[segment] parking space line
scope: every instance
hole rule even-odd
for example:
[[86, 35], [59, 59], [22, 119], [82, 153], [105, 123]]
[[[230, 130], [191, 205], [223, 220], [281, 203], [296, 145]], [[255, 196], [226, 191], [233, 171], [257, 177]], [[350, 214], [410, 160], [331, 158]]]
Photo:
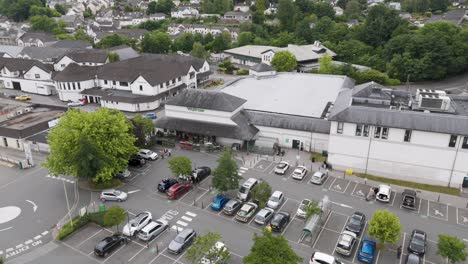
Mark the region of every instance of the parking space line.
[[193, 186], [192, 186], [189, 191], [188, 191], [182, 196], [177, 199], [178, 201], [183, 202], [183, 200], [189, 193], [193, 192], [194, 189]]
[[355, 187], [354, 187], [352, 192], [351, 193], [352, 196], [356, 196], [354, 194], [356, 189], [359, 184], [358, 182], [354, 182], [356, 183]]
[[178, 221], [175, 223], [181, 226], [186, 227], [188, 224], [182, 221]]
[[165, 248], [155, 256], [149, 263], [149, 264], [153, 263], [160, 255], [166, 256], [162, 253], [168, 249], [166, 248]]
[[348, 216], [345, 222], [345, 223], [342, 228], [341, 232], [339, 233], [340, 235], [339, 235], [334, 248], [333, 247], [333, 252], [335, 252], [335, 250], [339, 242], [340, 238], [341, 235], [345, 229], [346, 225], [347, 221], [348, 223], [349, 217], [350, 216]]
[[96, 262], [96, 263], [100, 263], [99, 261], [92, 257], [88, 255], [87, 255], [81, 251], [64, 242], [58, 242], [63, 245], [80, 254], [81, 255], [85, 256], [90, 259]]
[[133, 240], [130, 240], [131, 242], [138, 245], [142, 247], [146, 247], [146, 246], [140, 243]]
[[174, 262], [175, 263], [180, 263], [180, 261], [179, 260], [185, 255], [187, 251], [187, 250], [191, 247], [187, 248], [188, 249], [184, 251], [184, 253], [179, 256]]
[[344, 193], [346, 193], [346, 191], [349, 186], [351, 182], [352, 181], [348, 181], [348, 183], [346, 187], [343, 192]]
[[332, 182], [328, 188], [330, 190], [332, 190], [333, 185], [335, 182], [337, 178], [334, 178], [333, 182]]
[[289, 222], [281, 234], [282, 235], [284, 235], [285, 232], [291, 223], [292, 221], [296, 216], [297, 212], [296, 213], [292, 219], [291, 218]]
[[380, 255], [380, 252], [382, 251], [379, 250], [377, 255], [375, 263], [378, 263]]
[[279, 213], [284, 206], [288, 200], [288, 198], [286, 198], [278, 210]]
[[142, 248], [127, 261], [130, 262], [131, 262], [132, 258], [133, 259], [145, 249], [144, 247]]
[[[194, 206], [198, 200], [199, 200], [209, 192], [209, 190], [205, 190], [199, 197], [195, 199], [195, 200], [192, 204], [192, 206]], [[198, 188], [200, 189], [204, 190], [202, 188]]]
[[316, 239], [312, 247], [315, 248], [316, 245], [324, 229], [328, 222], [331, 217], [332, 212], [330, 212], [322, 228], [319, 233], [319, 234]]
[[403, 235], [402, 248], [402, 252], [399, 263], [400, 264], [402, 263], [403, 256], [404, 254], [403, 255], [405, 248], [405, 244], [406, 234], [404, 231]]
[[[430, 205], [431, 201], [429, 201], [428, 202], [428, 216], [434, 218], [446, 221], [448, 221], [448, 204], [445, 204], [446, 208], [445, 214], [446, 212], [445, 218], [437, 217], [438, 216], [433, 216], [429, 214]], [[438, 203], [437, 201], [438, 204], [442, 204], [443, 203]], [[432, 201], [434, 203], [436, 203], [436, 202]]]
[[394, 205], [394, 201], [395, 203], [397, 193], [392, 191], [392, 193], [394, 193], [392, 202], [390, 206], [393, 207]]
[[99, 230], [89, 237], [78, 244], [77, 247], [81, 246], [81, 245], [93, 237], [101, 232], [102, 232], [103, 229], [101, 229]]
[[126, 246], [127, 245], [124, 245], [122, 246], [118, 249], [113, 252], [109, 257], [102, 262], [103, 263], [104, 263], [108, 260], [114, 255]]
[[186, 221], [191, 222], [192, 220], [192, 218], [185, 216], [183, 216], [180, 218]]
[[188, 211], [184, 214], [191, 216], [191, 217], [195, 217], [198, 215], [196, 214]]

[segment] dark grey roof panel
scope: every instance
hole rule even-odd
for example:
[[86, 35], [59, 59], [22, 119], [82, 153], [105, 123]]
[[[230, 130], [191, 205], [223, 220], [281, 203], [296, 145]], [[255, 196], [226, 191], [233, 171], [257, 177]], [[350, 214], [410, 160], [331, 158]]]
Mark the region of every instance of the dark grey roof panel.
[[4, 67], [8, 68], [11, 71], [26, 71], [30, 70], [33, 66], [36, 66], [41, 69], [47, 72], [52, 72], [52, 65], [46, 65], [38, 61], [34, 60], [25, 59], [13, 58], [6, 58], [0, 57], [0, 69]]
[[70, 82], [83, 81], [95, 79], [96, 76], [99, 68], [98, 66], [81, 66], [77, 64], [73, 63], [71, 63], [62, 71], [57, 73], [53, 78], [53, 80], [60, 82]]
[[231, 112], [235, 110], [245, 103], [246, 100], [238, 97], [221, 92], [215, 91], [198, 90], [192, 89], [188, 89], [183, 92], [170, 100], [165, 104], [171, 105], [205, 109], [219, 111]]
[[258, 72], [262, 72], [275, 71], [275, 69], [271, 66], [264, 63], [259, 63], [255, 65], [251, 68], [254, 71]]

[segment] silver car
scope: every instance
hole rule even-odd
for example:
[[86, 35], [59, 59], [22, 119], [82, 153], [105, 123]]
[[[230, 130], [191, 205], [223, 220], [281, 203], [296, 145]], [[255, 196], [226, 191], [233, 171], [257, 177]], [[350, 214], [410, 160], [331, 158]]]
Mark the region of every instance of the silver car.
[[100, 197], [101, 201], [105, 202], [106, 201], [116, 201], [121, 202], [126, 200], [128, 196], [127, 193], [124, 192], [119, 190], [113, 189], [109, 189], [107, 190], [103, 190], [101, 193]]
[[267, 207], [268, 207], [275, 210], [276, 209], [284, 202], [284, 196], [282, 192], [280, 191], [275, 191], [270, 197], [268, 201], [267, 202]]
[[328, 177], [328, 173], [320, 171], [318, 171], [314, 173], [310, 181], [311, 183], [315, 184], [320, 185], [324, 183]]
[[348, 231], [343, 231], [338, 240], [338, 244], [336, 246], [335, 251], [340, 254], [346, 256], [350, 256], [352, 252], [357, 237], [355, 233]]
[[254, 219], [255, 223], [262, 225], [266, 225], [270, 221], [274, 214], [274, 210], [270, 208], [266, 207], [266, 208], [261, 209], [257, 214]]

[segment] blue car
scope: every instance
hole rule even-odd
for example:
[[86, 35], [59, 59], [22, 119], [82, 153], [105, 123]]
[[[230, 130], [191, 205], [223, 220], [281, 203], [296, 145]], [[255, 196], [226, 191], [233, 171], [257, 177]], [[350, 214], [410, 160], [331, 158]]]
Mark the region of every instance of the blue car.
[[221, 194], [217, 194], [213, 199], [210, 205], [210, 206], [214, 211], [218, 211], [222, 210], [224, 206], [230, 199], [227, 197]]
[[144, 117], [151, 119], [156, 119], [157, 117], [156, 113], [152, 112], [151, 112], [144, 114]]
[[376, 250], [376, 241], [367, 237], [365, 237], [362, 241], [359, 248], [358, 255], [358, 260], [367, 263], [373, 263], [374, 259], [374, 255]]

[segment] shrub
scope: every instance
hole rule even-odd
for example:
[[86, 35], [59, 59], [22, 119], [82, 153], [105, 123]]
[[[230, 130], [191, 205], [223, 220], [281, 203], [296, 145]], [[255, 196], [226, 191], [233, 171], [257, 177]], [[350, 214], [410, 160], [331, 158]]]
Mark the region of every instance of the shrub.
[[245, 69], [241, 69], [237, 71], [237, 75], [248, 75], [249, 73], [249, 71]]
[[122, 184], [122, 182], [118, 179], [114, 178], [110, 180], [105, 182], [97, 182], [99, 183], [93, 182], [91, 179], [89, 182], [89, 187], [92, 189], [100, 190], [105, 189], [120, 187]]
[[89, 223], [90, 219], [88, 215], [87, 214], [81, 217], [79, 216], [73, 218], [71, 222], [69, 221], [64, 224], [61, 228], [58, 235], [57, 236], [57, 240], [62, 240], [74, 232], [88, 223]]
[[105, 212], [96, 212], [92, 213], [88, 213], [89, 220], [94, 223], [98, 225], [103, 227], [107, 227], [104, 223], [104, 216]]

